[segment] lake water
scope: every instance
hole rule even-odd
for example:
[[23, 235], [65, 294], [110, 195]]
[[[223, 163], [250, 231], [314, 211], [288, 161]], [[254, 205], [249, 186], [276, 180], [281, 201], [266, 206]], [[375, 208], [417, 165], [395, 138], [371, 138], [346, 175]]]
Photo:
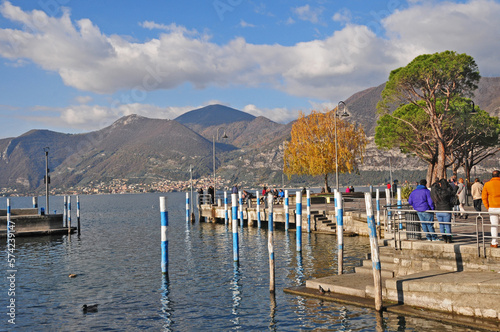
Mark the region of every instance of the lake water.
[[[159, 194], [80, 196], [82, 235], [24, 238], [15, 238], [15, 296], [7, 295], [9, 291], [7, 256], [5, 241], [0, 245], [0, 263], [5, 276], [2, 280], [0, 303], [1, 313], [0, 330], [33, 331], [128, 331], [141, 330], [162, 331], [374, 331], [376, 326], [376, 313], [370, 309], [287, 294], [282, 289], [292, 286], [303, 285], [307, 279], [337, 274], [336, 236], [320, 234], [303, 234], [303, 254], [297, 254], [295, 247], [295, 232], [275, 231], [276, 294], [274, 299], [269, 294], [269, 267], [267, 245], [267, 229], [240, 227], [240, 262], [235, 266], [232, 253], [232, 232], [225, 225], [197, 222], [193, 224], [185, 222], [185, 193], [170, 193], [166, 194], [169, 217], [169, 273], [166, 279], [161, 272]], [[413, 317], [384, 313], [383, 325], [385, 331], [467, 331], [467, 329]], [[352, 271], [369, 250], [368, 237], [345, 238], [345, 269]], [[31, 207], [31, 198], [11, 198], [12, 208]], [[8, 305], [11, 298], [15, 299], [15, 326], [8, 322]], [[53, 197], [50, 202], [51, 210], [62, 211], [63, 197]], [[99, 304], [97, 312], [83, 314], [82, 304]], [[6, 208], [6, 198], [0, 198], [0, 208]], [[68, 274], [77, 274], [77, 278], [69, 278]]]

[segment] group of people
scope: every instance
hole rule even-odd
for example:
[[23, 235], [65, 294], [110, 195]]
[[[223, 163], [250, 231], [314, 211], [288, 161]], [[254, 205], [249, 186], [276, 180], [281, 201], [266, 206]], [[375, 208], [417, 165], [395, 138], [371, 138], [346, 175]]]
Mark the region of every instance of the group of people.
[[[443, 178], [437, 181], [428, 189], [426, 180], [423, 178], [409, 196], [408, 202], [417, 212], [424, 233], [428, 241], [444, 241], [447, 243], [452, 243], [451, 226], [451, 211], [460, 211], [463, 218], [467, 219], [467, 215], [464, 207], [466, 199], [466, 189], [463, 178], [460, 178], [457, 183], [453, 178], [449, 181]], [[497, 214], [490, 214], [491, 230], [492, 241], [490, 246], [498, 248], [498, 232], [497, 228], [498, 224], [498, 214], [500, 214], [500, 171], [496, 170], [492, 173], [492, 179], [483, 185], [477, 177], [474, 183], [471, 187], [471, 192], [474, 204], [474, 209], [481, 212], [481, 204], [482, 202], [488, 212]], [[434, 212], [426, 212], [430, 210], [435, 210], [436, 219], [439, 223], [440, 231], [442, 237], [438, 238], [433, 226], [434, 216]], [[458, 205], [458, 209], [454, 208]]]

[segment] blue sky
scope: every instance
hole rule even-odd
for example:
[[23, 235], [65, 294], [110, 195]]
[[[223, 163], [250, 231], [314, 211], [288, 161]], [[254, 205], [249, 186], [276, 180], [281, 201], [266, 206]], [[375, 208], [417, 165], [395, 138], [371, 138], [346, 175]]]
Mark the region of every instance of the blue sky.
[[215, 103], [219, 103], [282, 123], [296, 119], [299, 111], [306, 112], [330, 108], [358, 91], [381, 84], [386, 81], [391, 70], [405, 65], [420, 54], [452, 50], [473, 55], [483, 76], [500, 76], [498, 56], [500, 52], [500, 1], [489, 0], [449, 1], [425, 0], [351, 1], [305, 0], [247, 1], [243, 0], [173, 1], [90, 0], [86, 1], [64, 0], [13, 0], [0, 2], [0, 138], [18, 136], [31, 129], [47, 129], [70, 133], [84, 132], [103, 128], [124, 115], [137, 114], [153, 118], [172, 119], [187, 111]]

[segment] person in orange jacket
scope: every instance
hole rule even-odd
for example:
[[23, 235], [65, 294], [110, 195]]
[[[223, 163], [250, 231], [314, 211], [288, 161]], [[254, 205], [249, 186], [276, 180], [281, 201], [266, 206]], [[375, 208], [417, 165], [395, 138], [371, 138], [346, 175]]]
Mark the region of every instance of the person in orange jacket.
[[491, 234], [492, 238], [491, 247], [498, 248], [498, 230], [497, 228], [499, 219], [500, 209], [500, 170], [496, 170], [492, 172], [492, 179], [484, 184], [482, 195], [482, 200], [484, 205], [486, 209], [489, 213], [497, 213], [495, 214], [490, 214], [491, 230]]

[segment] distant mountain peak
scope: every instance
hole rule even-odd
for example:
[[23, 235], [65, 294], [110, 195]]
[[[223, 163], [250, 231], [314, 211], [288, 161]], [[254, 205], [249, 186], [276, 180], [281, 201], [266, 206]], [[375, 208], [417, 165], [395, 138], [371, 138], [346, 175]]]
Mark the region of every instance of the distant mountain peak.
[[190, 111], [176, 118], [175, 120], [185, 125], [199, 125], [206, 127], [229, 124], [244, 121], [251, 121], [255, 119], [255, 116], [245, 112], [226, 106], [218, 104], [214, 104]]

